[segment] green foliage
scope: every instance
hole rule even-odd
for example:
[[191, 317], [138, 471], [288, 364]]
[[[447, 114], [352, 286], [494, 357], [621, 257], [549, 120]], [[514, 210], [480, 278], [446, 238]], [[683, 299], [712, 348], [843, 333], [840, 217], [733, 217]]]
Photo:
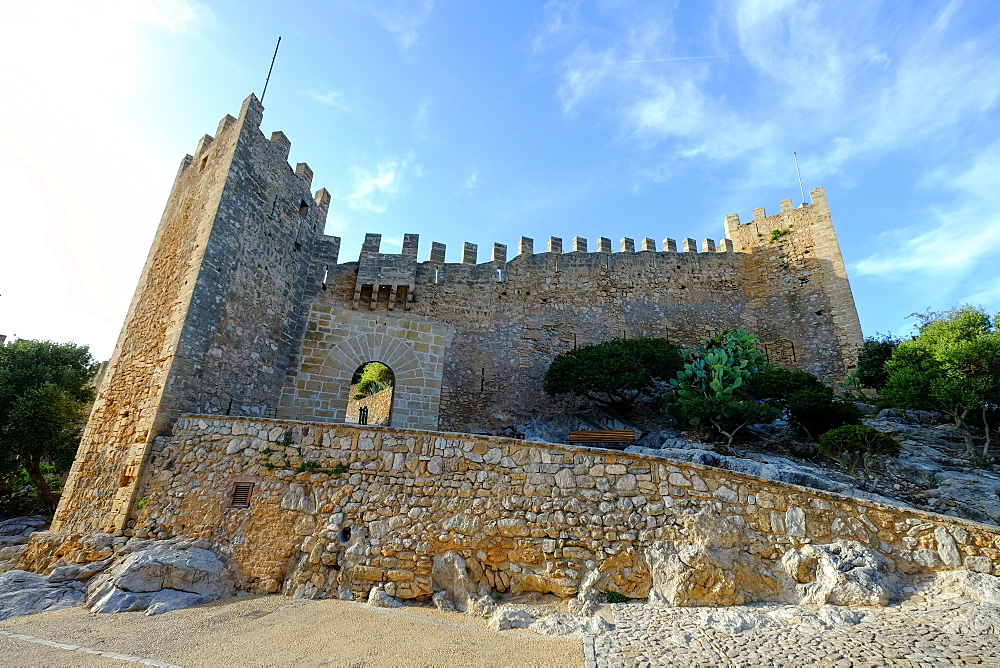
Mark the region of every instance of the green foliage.
[[56, 472], [66, 471], [72, 463], [95, 390], [88, 385], [93, 373], [94, 364], [87, 347], [30, 340], [20, 340], [0, 345], [0, 476], [8, 476], [24, 469], [45, 504], [53, 508], [58, 501], [58, 496], [43, 471], [43, 464], [51, 465]]
[[605, 598], [606, 602], [611, 604], [618, 603], [626, 603], [630, 601], [629, 597], [617, 592], [609, 591], [605, 593]]
[[369, 362], [357, 370], [352, 379], [352, 383], [355, 387], [354, 399], [364, 399], [394, 385], [394, 375], [389, 367], [379, 362]]
[[870, 456], [880, 455], [899, 456], [900, 444], [890, 436], [866, 425], [844, 425], [828, 431], [820, 436], [818, 445], [821, 452], [839, 461], [853, 473], [860, 462], [867, 470]]
[[990, 443], [989, 414], [992, 406], [1000, 402], [1000, 333], [996, 328], [996, 322], [981, 310], [970, 306], [965, 306], [946, 311], [915, 315], [920, 323], [918, 336], [897, 346], [885, 367], [889, 377], [880, 394], [884, 402], [899, 408], [935, 410], [948, 414], [964, 438], [968, 455], [973, 455], [974, 441], [967, 424], [971, 417], [981, 417], [985, 431], [983, 455], [987, 456]]
[[901, 341], [889, 335], [878, 335], [866, 338], [859, 353], [857, 369], [855, 373], [860, 386], [880, 390], [886, 383], [888, 379], [888, 373], [885, 367], [886, 363], [890, 360], [894, 351]]
[[716, 337], [702, 341], [700, 347], [689, 352], [688, 359], [676, 376], [669, 380], [674, 396], [679, 400], [697, 397], [722, 396], [743, 396], [742, 385], [754, 374], [769, 368], [765, 355], [755, 348], [756, 338], [744, 329], [724, 331]]
[[665, 339], [638, 338], [634, 339], [617, 339], [597, 344], [585, 346], [559, 354], [553, 360], [546, 372], [543, 388], [550, 395], [567, 393], [585, 397], [628, 414], [638, 396], [648, 393], [654, 380], [669, 378], [681, 368], [681, 356], [679, 350]]
[[339, 463], [331, 469], [331, 474], [335, 476], [345, 473], [347, 469], [343, 464]]
[[756, 374], [770, 368], [765, 355], [755, 348], [756, 338], [744, 329], [724, 331], [716, 337], [702, 341], [699, 347], [689, 352], [687, 362], [669, 382], [672, 389], [663, 396], [668, 411], [691, 424], [710, 429], [728, 438], [727, 445], [731, 446], [737, 432], [748, 424], [769, 422], [778, 417], [778, 411], [769, 406], [755, 402], [746, 392], [747, 382]]
[[784, 236], [790, 233], [790, 229], [773, 229], [770, 234], [770, 238], [769, 242], [772, 243], [779, 240]]
[[849, 398], [835, 397], [833, 389], [808, 372], [773, 368], [754, 376], [747, 389], [750, 395], [786, 411], [791, 424], [808, 439], [814, 440], [816, 435], [841, 426], [861, 423], [861, 413]]
[[780, 416], [780, 411], [775, 407], [749, 399], [742, 400], [729, 395], [716, 395], [718, 396], [682, 398], [678, 400], [677, 405], [680, 412], [691, 424], [698, 426], [708, 426], [727, 438], [727, 447], [731, 447], [737, 432], [748, 424], [769, 423]]

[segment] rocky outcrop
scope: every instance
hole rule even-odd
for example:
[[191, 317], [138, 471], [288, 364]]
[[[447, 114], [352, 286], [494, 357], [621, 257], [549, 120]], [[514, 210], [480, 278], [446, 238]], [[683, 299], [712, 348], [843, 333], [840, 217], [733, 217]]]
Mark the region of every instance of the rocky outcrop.
[[781, 565], [786, 575], [794, 581], [789, 598], [792, 603], [815, 605], [831, 604], [841, 606], [883, 606], [899, 596], [901, 584], [894, 563], [872, 550], [854, 541], [839, 541], [831, 544], [819, 545], [808, 545], [787, 551], [781, 559]]
[[40, 573], [13, 570], [0, 575], [0, 612], [4, 617], [21, 616], [84, 604], [92, 612], [145, 611], [149, 614], [157, 614], [218, 599], [235, 593], [232, 576], [220, 558], [208, 548], [209, 542], [178, 539], [158, 541], [118, 538], [103, 534], [64, 536], [45, 534], [21, 556], [21, 561], [37, 568]]
[[44, 576], [20, 570], [12, 570], [0, 575], [0, 620], [62, 609], [77, 606], [83, 602], [86, 585], [80, 582], [72, 581], [52, 582]]
[[231, 576], [222, 561], [211, 551], [198, 547], [179, 549], [173, 545], [157, 544], [126, 556], [94, 578], [87, 589], [86, 606], [93, 612], [118, 612], [144, 610], [149, 614], [156, 614], [203, 603], [235, 594]]
[[649, 565], [650, 576], [649, 603], [668, 606], [723, 606], [738, 605], [779, 598], [782, 590], [778, 577], [771, 571], [771, 563], [755, 557], [741, 545], [742, 532], [738, 526], [710, 512], [704, 510], [686, 518], [684, 523], [687, 540], [656, 543], [646, 550], [646, 560]]
[[42, 530], [48, 523], [45, 517], [41, 516], [29, 516], [25, 517], [16, 517], [0, 521], [0, 548], [21, 544], [25, 543], [30, 535], [36, 531]]

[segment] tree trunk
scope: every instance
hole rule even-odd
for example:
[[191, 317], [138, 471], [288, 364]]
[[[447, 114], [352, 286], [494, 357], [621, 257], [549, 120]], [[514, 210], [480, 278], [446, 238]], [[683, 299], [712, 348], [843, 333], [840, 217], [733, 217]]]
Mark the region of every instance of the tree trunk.
[[981, 410], [985, 436], [985, 440], [983, 450], [983, 456], [984, 458], [988, 457], [988, 453], [991, 442], [990, 430], [987, 418], [987, 404], [984, 403]]
[[962, 435], [966, 449], [966, 456], [971, 458], [975, 453], [974, 442], [971, 434], [965, 426], [965, 419], [969, 413], [968, 409], [960, 412], [956, 409], [950, 413], [953, 415], [954, 423], [957, 430]]
[[40, 456], [30, 456], [25, 463], [25, 467], [33, 484], [38, 491], [39, 495], [44, 502], [53, 509], [59, 504], [59, 496], [52, 492], [41, 470]]

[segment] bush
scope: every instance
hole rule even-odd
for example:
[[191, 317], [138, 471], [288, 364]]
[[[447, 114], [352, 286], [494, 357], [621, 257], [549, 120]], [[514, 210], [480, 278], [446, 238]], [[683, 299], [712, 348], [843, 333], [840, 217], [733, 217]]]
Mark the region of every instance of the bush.
[[787, 411], [789, 422], [809, 440], [814, 440], [816, 435], [844, 425], [859, 424], [861, 420], [861, 413], [851, 400], [835, 396], [833, 389], [810, 373], [779, 368], [775, 368], [758, 373], [750, 380], [747, 390], [750, 395]]
[[617, 339], [564, 352], [555, 357], [546, 372], [543, 388], [547, 394], [554, 395], [567, 393], [585, 397], [628, 414], [638, 396], [650, 392], [654, 380], [670, 378], [681, 368], [682, 360], [679, 349], [665, 339], [638, 338], [634, 339]]
[[772, 406], [752, 400], [743, 400], [725, 395], [718, 396], [681, 398], [677, 401], [678, 412], [692, 424], [711, 428], [727, 438], [727, 447], [731, 447], [737, 432], [748, 424], [770, 423], [780, 416], [780, 411]]
[[880, 455], [898, 456], [900, 451], [900, 444], [893, 438], [871, 427], [864, 425], [845, 425], [826, 432], [819, 438], [819, 448], [821, 452], [839, 461], [853, 473], [858, 463], [862, 463], [867, 470], [868, 461], [871, 456]]

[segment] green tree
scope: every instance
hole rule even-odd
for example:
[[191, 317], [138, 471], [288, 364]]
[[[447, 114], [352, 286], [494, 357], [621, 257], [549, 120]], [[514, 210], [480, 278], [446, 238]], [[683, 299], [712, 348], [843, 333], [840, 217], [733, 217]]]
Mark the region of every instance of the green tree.
[[919, 322], [919, 334], [911, 340], [899, 343], [887, 365], [888, 379], [881, 393], [882, 400], [896, 407], [939, 411], [949, 416], [965, 442], [967, 454], [971, 456], [974, 451], [974, 440], [968, 428], [968, 419], [981, 417], [986, 435], [982, 455], [987, 456], [990, 445], [989, 412], [1000, 400], [1000, 336], [996, 321], [980, 309], [967, 305], [944, 312], [930, 312], [926, 314], [915, 314]]
[[93, 374], [94, 363], [87, 347], [41, 341], [20, 340], [0, 345], [0, 473], [8, 475], [24, 469], [44, 503], [53, 508], [58, 502], [58, 495], [53, 492], [43, 472], [43, 464], [51, 465], [58, 471], [66, 471], [73, 461], [94, 391], [88, 384]]
[[702, 341], [700, 346], [688, 352], [688, 360], [670, 381], [671, 390], [663, 395], [666, 410], [694, 425], [712, 430], [727, 438], [727, 447], [731, 447], [738, 431], [747, 425], [772, 421], [780, 415], [777, 409], [754, 400], [746, 393], [747, 382], [756, 374], [771, 368], [763, 354], [755, 348], [756, 338], [744, 329], [724, 331], [716, 337]]
[[585, 397], [626, 414], [630, 412], [637, 398], [650, 393], [654, 380], [666, 380], [681, 368], [682, 358], [679, 349], [665, 339], [649, 338], [616, 339], [567, 351], [555, 357], [546, 372], [543, 385], [544, 391], [551, 395], [567, 393]]
[[862, 387], [879, 390], [885, 385], [888, 379], [888, 373], [885, 368], [886, 363], [891, 359], [893, 352], [901, 341], [889, 335], [876, 334], [876, 336], [866, 338], [859, 353], [858, 364], [856, 370], [857, 379]]
[[354, 399], [362, 399], [375, 394], [394, 385], [394, 374], [388, 366], [379, 362], [368, 362], [356, 371], [352, 379], [352, 383], [355, 387]]

